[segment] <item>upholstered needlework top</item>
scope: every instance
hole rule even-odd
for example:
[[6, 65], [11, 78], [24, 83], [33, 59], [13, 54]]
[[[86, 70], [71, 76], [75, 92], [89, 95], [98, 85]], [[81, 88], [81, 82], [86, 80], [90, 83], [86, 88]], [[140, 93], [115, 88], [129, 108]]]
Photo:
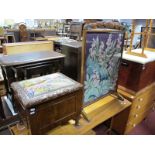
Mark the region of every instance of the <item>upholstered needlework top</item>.
[[36, 96], [42, 95], [47, 93], [51, 93], [59, 89], [65, 88], [70, 86], [74, 85], [74, 82], [67, 78], [61, 75], [55, 74], [51, 76], [51, 75], [41, 77], [36, 79], [28, 80], [20, 82], [19, 83], [24, 90], [26, 94], [29, 98], [38, 97]]
[[22, 81], [13, 83], [12, 86], [13, 89], [25, 106], [36, 104], [38, 104], [35, 102], [39, 102], [45, 100], [50, 99], [61, 96], [61, 95], [66, 94], [73, 91], [81, 88], [82, 86], [82, 85], [71, 79], [60, 73], [55, 73], [53, 74], [52, 74], [40, 77]]
[[121, 32], [93, 32], [89, 32], [86, 34], [85, 55], [85, 62], [84, 93], [84, 104], [86, 105], [102, 97], [112, 91], [116, 89], [120, 60], [122, 52], [123, 40], [123, 36], [125, 35]]

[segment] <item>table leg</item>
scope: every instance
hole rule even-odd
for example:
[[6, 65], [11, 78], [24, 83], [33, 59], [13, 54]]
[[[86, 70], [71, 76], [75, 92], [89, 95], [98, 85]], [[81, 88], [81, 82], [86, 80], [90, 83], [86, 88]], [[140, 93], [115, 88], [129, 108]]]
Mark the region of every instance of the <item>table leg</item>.
[[10, 85], [12, 82], [16, 81], [14, 72], [13, 71], [11, 68], [12, 67], [0, 67], [2, 68], [2, 72], [4, 79], [4, 83], [6, 91], [6, 95], [8, 99], [11, 103], [14, 109], [15, 109], [15, 107], [13, 95]]
[[1, 115], [2, 119], [5, 119], [6, 118], [4, 113], [4, 109], [2, 104], [2, 100], [0, 96], [0, 117]]
[[62, 59], [60, 63], [60, 67], [58, 68], [60, 68], [60, 72], [64, 73], [64, 59]]
[[12, 67], [6, 67], [2, 66], [1, 69], [2, 67], [2, 73], [4, 78], [4, 82], [6, 90], [7, 95], [8, 94], [11, 94], [10, 84], [15, 81], [16, 81], [15, 75], [12, 69], [10, 68]]
[[3, 67], [1, 67], [3, 76], [4, 78], [4, 83], [7, 95], [9, 92], [9, 88], [7, 78], [5, 71], [5, 68]]

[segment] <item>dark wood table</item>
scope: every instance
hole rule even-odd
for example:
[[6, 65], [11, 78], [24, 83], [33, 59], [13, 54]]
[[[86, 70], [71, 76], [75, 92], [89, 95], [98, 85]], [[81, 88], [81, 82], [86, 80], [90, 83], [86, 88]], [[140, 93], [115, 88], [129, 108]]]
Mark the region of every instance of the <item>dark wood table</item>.
[[32, 78], [33, 75], [44, 75], [56, 72], [61, 72], [63, 68], [64, 61], [65, 55], [61, 54], [60, 53], [51, 51], [52, 52], [46, 51], [39, 51], [37, 52], [26, 53], [11, 55], [4, 55], [1, 57], [0, 58], [0, 64], [2, 69], [2, 73], [4, 77], [4, 79], [7, 95], [10, 94], [11, 94], [11, 90], [10, 85], [12, 82], [27, 79]]

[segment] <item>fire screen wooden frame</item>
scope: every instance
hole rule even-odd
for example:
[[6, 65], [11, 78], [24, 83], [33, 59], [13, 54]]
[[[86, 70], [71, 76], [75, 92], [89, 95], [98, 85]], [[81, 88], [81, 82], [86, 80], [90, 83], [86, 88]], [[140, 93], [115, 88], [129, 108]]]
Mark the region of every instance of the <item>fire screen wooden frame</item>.
[[108, 29], [93, 29], [91, 30], [84, 30], [83, 39], [82, 61], [81, 76], [81, 82], [84, 86], [84, 93], [83, 106], [86, 106], [104, 97], [110, 93], [114, 91], [116, 92], [117, 90], [117, 81], [119, 68], [122, 55], [124, 40], [124, 33], [125, 32], [116, 30]]

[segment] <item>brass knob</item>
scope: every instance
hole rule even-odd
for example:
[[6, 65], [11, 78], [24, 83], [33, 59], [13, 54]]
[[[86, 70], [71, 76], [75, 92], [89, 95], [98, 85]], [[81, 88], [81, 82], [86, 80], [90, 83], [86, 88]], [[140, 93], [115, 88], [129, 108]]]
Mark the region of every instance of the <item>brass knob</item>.
[[137, 118], [138, 116], [138, 114], [135, 114], [134, 117]]
[[135, 108], [140, 109], [142, 107], [139, 105]]
[[142, 102], [143, 100], [143, 98], [139, 98], [138, 101]]
[[131, 125], [134, 127], [137, 125], [135, 124]]

